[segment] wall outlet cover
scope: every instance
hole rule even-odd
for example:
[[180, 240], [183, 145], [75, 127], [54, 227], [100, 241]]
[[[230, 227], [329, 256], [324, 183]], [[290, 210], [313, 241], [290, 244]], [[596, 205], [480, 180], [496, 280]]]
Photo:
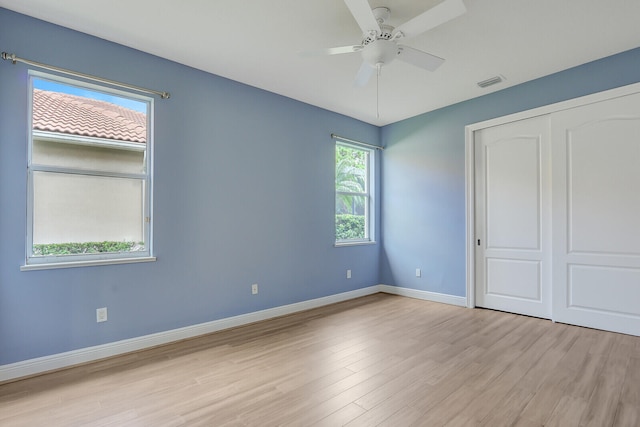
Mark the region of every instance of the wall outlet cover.
[[107, 307], [102, 307], [104, 308], [100, 308], [96, 309], [96, 322], [101, 323], [99, 322], [104, 322], [108, 320], [108, 316]]

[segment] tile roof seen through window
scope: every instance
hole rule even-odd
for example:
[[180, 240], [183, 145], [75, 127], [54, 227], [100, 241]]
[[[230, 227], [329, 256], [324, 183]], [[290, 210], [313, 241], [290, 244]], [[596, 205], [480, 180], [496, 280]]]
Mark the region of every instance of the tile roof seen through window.
[[33, 130], [61, 133], [71, 135], [101, 138], [129, 142], [146, 143], [146, 114], [111, 103], [74, 95], [37, 89], [33, 90]]

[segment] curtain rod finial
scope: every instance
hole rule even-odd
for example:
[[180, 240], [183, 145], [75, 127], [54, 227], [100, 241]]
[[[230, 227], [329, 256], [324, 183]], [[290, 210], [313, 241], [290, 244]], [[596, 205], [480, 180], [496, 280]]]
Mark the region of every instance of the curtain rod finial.
[[16, 55], [14, 54], [9, 54], [6, 52], [2, 52], [1, 55], [2, 59], [5, 60], [11, 60], [11, 61], [15, 66], [16, 62]]

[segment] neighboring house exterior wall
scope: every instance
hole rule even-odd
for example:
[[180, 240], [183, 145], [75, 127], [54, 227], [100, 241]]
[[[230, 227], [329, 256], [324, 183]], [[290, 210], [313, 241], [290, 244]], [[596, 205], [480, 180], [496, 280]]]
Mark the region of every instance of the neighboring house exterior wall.
[[[34, 244], [103, 241], [132, 241], [139, 242], [143, 240], [143, 224], [141, 223], [144, 195], [143, 183], [137, 180], [46, 173], [46, 178], [39, 174], [34, 175], [34, 199], [36, 203], [34, 207]], [[111, 148], [93, 147], [53, 141], [34, 140], [33, 149], [33, 159], [42, 159], [46, 157], [48, 163], [77, 167], [90, 163], [92, 169], [99, 169], [126, 172], [142, 168], [144, 158], [144, 152]], [[99, 192], [95, 192], [96, 184], [101, 188]], [[73, 227], [65, 226], [73, 223]]]

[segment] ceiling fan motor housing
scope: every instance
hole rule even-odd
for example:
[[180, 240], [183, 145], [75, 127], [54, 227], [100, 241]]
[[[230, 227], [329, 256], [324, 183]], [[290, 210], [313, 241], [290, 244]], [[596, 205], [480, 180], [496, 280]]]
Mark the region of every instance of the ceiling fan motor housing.
[[375, 41], [379, 39], [391, 39], [393, 35], [392, 34], [394, 27], [385, 24], [389, 19], [391, 14], [389, 8], [385, 7], [379, 7], [372, 9], [372, 13], [379, 27], [374, 31], [370, 31], [364, 34], [362, 44], [364, 46]]
[[375, 69], [389, 63], [398, 55], [399, 51], [398, 45], [392, 40], [394, 27], [384, 24], [390, 17], [390, 10], [385, 7], [373, 8], [372, 12], [379, 26], [379, 31], [371, 31], [367, 34], [365, 34], [362, 43], [363, 48], [362, 55], [363, 61]]
[[376, 41], [380, 39], [388, 40], [392, 39], [394, 35], [393, 33], [394, 27], [386, 25], [382, 25], [380, 28], [380, 32], [374, 31], [369, 32], [364, 34], [361, 44], [363, 46], [365, 46]]

